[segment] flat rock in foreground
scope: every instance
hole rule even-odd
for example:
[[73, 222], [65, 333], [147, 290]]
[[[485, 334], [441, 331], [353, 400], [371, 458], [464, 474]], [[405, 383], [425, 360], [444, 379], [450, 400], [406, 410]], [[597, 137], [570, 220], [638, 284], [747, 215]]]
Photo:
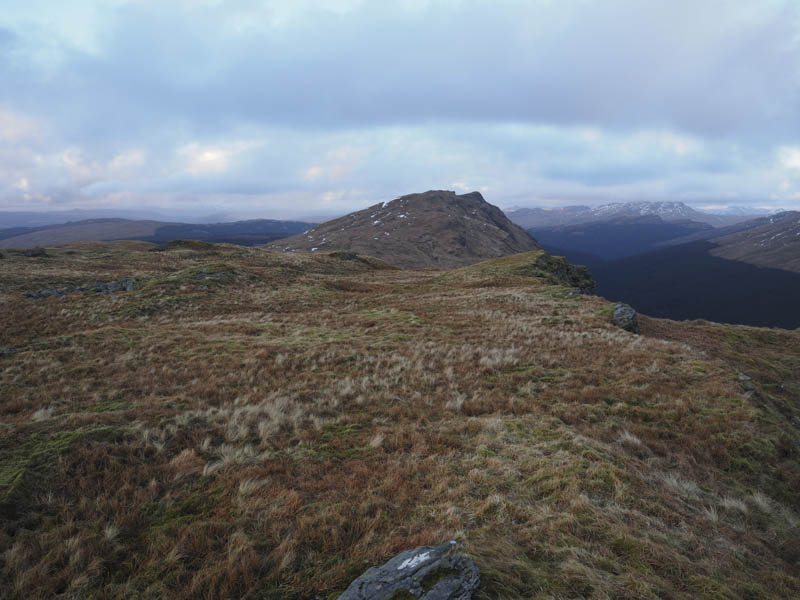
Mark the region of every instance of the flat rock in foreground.
[[480, 581], [478, 568], [471, 560], [457, 553], [457, 542], [452, 541], [433, 547], [421, 547], [403, 552], [396, 556], [380, 567], [372, 567], [350, 585], [338, 600], [388, 600], [394, 598], [416, 598], [426, 600], [470, 600]]

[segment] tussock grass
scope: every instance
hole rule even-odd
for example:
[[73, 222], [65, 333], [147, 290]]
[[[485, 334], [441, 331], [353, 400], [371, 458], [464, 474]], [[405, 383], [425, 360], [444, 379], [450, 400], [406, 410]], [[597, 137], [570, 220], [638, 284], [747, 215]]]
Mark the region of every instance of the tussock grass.
[[[369, 566], [411, 547], [457, 538], [482, 568], [481, 598], [789, 598], [800, 596], [798, 412], [800, 333], [642, 319], [642, 337], [619, 330], [608, 321], [608, 303], [598, 297], [570, 295], [528, 267], [539, 253], [502, 258], [446, 273], [396, 271], [370, 259], [352, 256], [275, 254], [253, 248], [177, 246], [164, 252], [150, 252], [147, 244], [80, 244], [50, 250], [47, 262], [9, 255], [0, 265], [0, 309], [6, 317], [0, 345], [19, 349], [0, 361], [0, 597], [16, 598], [246, 598], [333, 597]], [[34, 302], [21, 298], [25, 290], [69, 281], [112, 280], [136, 275], [142, 288], [113, 297], [76, 294]], [[744, 389], [737, 373], [751, 376], [755, 390]]]

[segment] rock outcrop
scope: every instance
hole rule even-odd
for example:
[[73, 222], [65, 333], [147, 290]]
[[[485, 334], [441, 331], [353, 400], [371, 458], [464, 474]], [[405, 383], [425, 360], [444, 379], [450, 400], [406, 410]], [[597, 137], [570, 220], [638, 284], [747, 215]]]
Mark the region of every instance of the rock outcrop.
[[639, 334], [640, 330], [638, 322], [637, 313], [629, 304], [620, 303], [615, 305], [613, 313], [613, 321], [621, 328], [632, 333]]
[[387, 600], [399, 598], [430, 600], [470, 600], [480, 581], [479, 571], [474, 562], [457, 552], [458, 546], [454, 540], [434, 547], [421, 547], [403, 552], [390, 560], [382, 566], [370, 568], [350, 585], [338, 600]]

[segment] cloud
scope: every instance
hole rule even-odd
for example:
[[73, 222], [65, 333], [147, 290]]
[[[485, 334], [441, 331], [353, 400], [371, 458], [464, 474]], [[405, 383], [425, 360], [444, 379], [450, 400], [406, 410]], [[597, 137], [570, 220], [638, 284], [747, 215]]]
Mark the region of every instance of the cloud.
[[40, 127], [35, 118], [10, 109], [4, 109], [0, 107], [0, 139], [4, 142], [17, 142], [36, 135], [39, 131]]
[[623, 198], [713, 200], [727, 197], [792, 199], [797, 190], [800, 106], [800, 7], [789, 0], [738, 1], [508, 0], [410, 0], [378, 3], [359, 0], [264, 2], [79, 0], [44, 11], [43, 0], [31, 0], [0, 14], [0, 157], [10, 157], [0, 168], [0, 203], [33, 206], [37, 198], [59, 198], [64, 202], [139, 202], [145, 195], [155, 202], [192, 202], [196, 205], [255, 206], [251, 198], [271, 198], [309, 207], [348, 207], [430, 187], [489, 189], [491, 201], [605, 201]]
[[778, 149], [778, 155], [780, 164], [783, 168], [795, 171], [800, 171], [800, 147], [795, 147], [783, 146]]

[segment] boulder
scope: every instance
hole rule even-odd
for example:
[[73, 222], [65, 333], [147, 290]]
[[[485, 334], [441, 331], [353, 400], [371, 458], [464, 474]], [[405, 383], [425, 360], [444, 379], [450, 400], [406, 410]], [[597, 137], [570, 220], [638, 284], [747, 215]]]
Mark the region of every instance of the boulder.
[[738, 372], [737, 379], [745, 391], [754, 391], [755, 387], [752, 382], [752, 378], [749, 376], [741, 372]]
[[22, 252], [25, 257], [46, 257], [48, 256], [44, 248], [35, 248], [27, 249]]
[[49, 297], [62, 297], [66, 294], [65, 290], [61, 289], [53, 288], [55, 289], [44, 289], [28, 291], [25, 294], [26, 297], [30, 299], [43, 299]]
[[613, 322], [624, 330], [637, 334], [641, 333], [638, 322], [637, 313], [631, 306], [627, 304], [620, 303], [615, 305], [613, 313]]
[[381, 566], [372, 567], [351, 583], [338, 600], [387, 600], [398, 598], [433, 600], [470, 600], [480, 581], [479, 570], [472, 560], [458, 553], [458, 545], [454, 540], [434, 547], [419, 547], [413, 550], [404, 551]]
[[106, 294], [123, 291], [132, 291], [136, 286], [138, 282], [135, 278], [128, 278], [119, 281], [103, 282], [96, 282], [93, 288], [96, 294]]

